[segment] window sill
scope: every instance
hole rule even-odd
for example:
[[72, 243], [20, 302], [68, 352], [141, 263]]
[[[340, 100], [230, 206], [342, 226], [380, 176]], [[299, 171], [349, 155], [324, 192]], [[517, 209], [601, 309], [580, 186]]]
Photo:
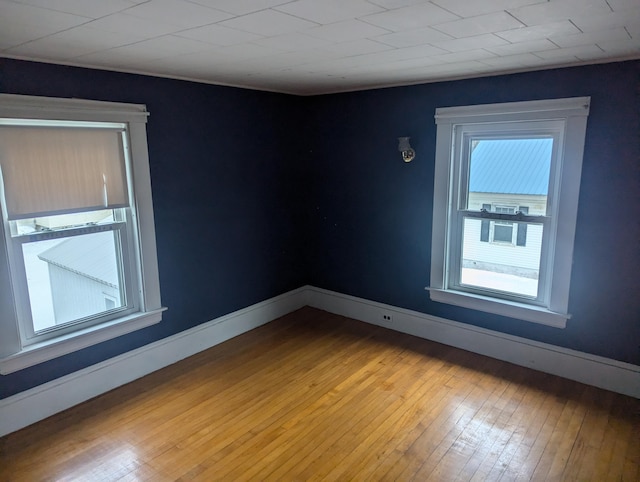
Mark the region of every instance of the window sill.
[[541, 324], [558, 328], [565, 328], [567, 319], [572, 315], [554, 312], [542, 307], [524, 304], [511, 301], [497, 299], [463, 292], [433, 288], [426, 288], [430, 293], [431, 300], [495, 314], [508, 317]]
[[161, 321], [163, 312], [167, 308], [162, 308], [147, 312], [134, 314], [72, 333], [29, 346], [16, 353], [0, 359], [0, 374], [4, 375], [18, 371], [38, 364], [82, 349], [117, 337], [152, 325]]

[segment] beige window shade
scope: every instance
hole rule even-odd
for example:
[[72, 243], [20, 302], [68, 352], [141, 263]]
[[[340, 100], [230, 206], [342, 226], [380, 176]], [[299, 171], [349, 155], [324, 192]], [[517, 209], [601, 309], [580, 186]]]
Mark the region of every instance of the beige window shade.
[[8, 219], [16, 219], [127, 206], [129, 204], [127, 187], [122, 134], [120, 130], [114, 129], [25, 126], [0, 126], [0, 160]]

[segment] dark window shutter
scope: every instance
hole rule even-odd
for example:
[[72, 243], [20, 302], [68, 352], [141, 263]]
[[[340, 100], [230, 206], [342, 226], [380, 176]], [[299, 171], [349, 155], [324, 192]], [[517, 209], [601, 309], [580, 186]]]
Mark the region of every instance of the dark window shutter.
[[[516, 246], [526, 246], [527, 230], [527, 223], [518, 223], [517, 233], [517, 237]], [[528, 212], [528, 207], [524, 206], [520, 206], [519, 211], [526, 215]]]
[[[489, 237], [490, 221], [488, 220], [482, 220], [481, 223], [481, 228], [480, 241], [484, 242], [488, 242], [489, 241]], [[484, 209], [488, 211], [491, 211], [491, 204], [483, 204], [481, 209]]]

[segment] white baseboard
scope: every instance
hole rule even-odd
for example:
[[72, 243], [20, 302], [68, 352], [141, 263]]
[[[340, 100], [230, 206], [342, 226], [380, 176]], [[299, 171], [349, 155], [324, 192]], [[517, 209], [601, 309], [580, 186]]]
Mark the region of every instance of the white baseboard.
[[[259, 303], [73, 373], [4, 399], [0, 401], [0, 436], [8, 434], [195, 354], [308, 305], [326, 311], [413, 335], [570, 379], [634, 397], [640, 398], [640, 366], [634, 365], [501, 333], [380, 303], [309, 286], [305, 286]], [[382, 317], [383, 313], [392, 315], [392, 322], [385, 322]]]
[[[307, 305], [326, 311], [409, 334], [494, 358], [637, 398], [640, 398], [640, 366], [543, 343], [433, 316], [314, 287], [307, 287]], [[383, 314], [391, 314], [392, 322], [383, 321]]]
[[303, 287], [248, 307], [150, 344], [115, 357], [7, 398], [0, 401], [0, 436], [13, 432], [118, 387], [232, 338], [305, 306], [307, 289]]

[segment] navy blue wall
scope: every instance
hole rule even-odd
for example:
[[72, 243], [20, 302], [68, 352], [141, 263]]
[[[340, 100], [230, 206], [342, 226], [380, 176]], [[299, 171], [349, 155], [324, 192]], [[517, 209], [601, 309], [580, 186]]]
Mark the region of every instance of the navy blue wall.
[[300, 99], [290, 96], [127, 74], [0, 59], [0, 92], [58, 97], [69, 97], [146, 104], [150, 114], [147, 127], [162, 302], [169, 308], [160, 324], [10, 375], [0, 377], [0, 399], [10, 395], [298, 287], [306, 281], [300, 250], [303, 245], [298, 227], [303, 189], [298, 181], [301, 167], [289, 132], [299, 114]]
[[[281, 293], [308, 284], [640, 365], [640, 221], [640, 61], [415, 86], [304, 98], [135, 75], [0, 59], [0, 92], [143, 103], [151, 113], [148, 126], [150, 162], [163, 304], [169, 307], [161, 324], [1, 378], [0, 399]], [[583, 170], [570, 304], [573, 317], [562, 330], [431, 302], [424, 288], [429, 282], [435, 135], [433, 116], [436, 107], [589, 95], [592, 99]], [[397, 151], [396, 136], [411, 136], [418, 157], [410, 164], [403, 163]]]
[[[309, 284], [442, 317], [640, 365], [640, 112], [640, 62], [628, 62], [361, 92], [312, 98], [307, 132], [313, 133], [309, 142], [308, 163], [310, 170], [309, 239], [313, 241], [309, 262]], [[433, 115], [437, 107], [568, 97], [591, 96], [592, 101], [587, 130], [570, 297], [571, 318], [566, 329], [558, 329], [432, 302], [424, 288], [429, 285], [434, 162], [436, 131]], [[410, 136], [418, 157], [410, 164], [403, 163], [397, 149], [397, 136]]]

